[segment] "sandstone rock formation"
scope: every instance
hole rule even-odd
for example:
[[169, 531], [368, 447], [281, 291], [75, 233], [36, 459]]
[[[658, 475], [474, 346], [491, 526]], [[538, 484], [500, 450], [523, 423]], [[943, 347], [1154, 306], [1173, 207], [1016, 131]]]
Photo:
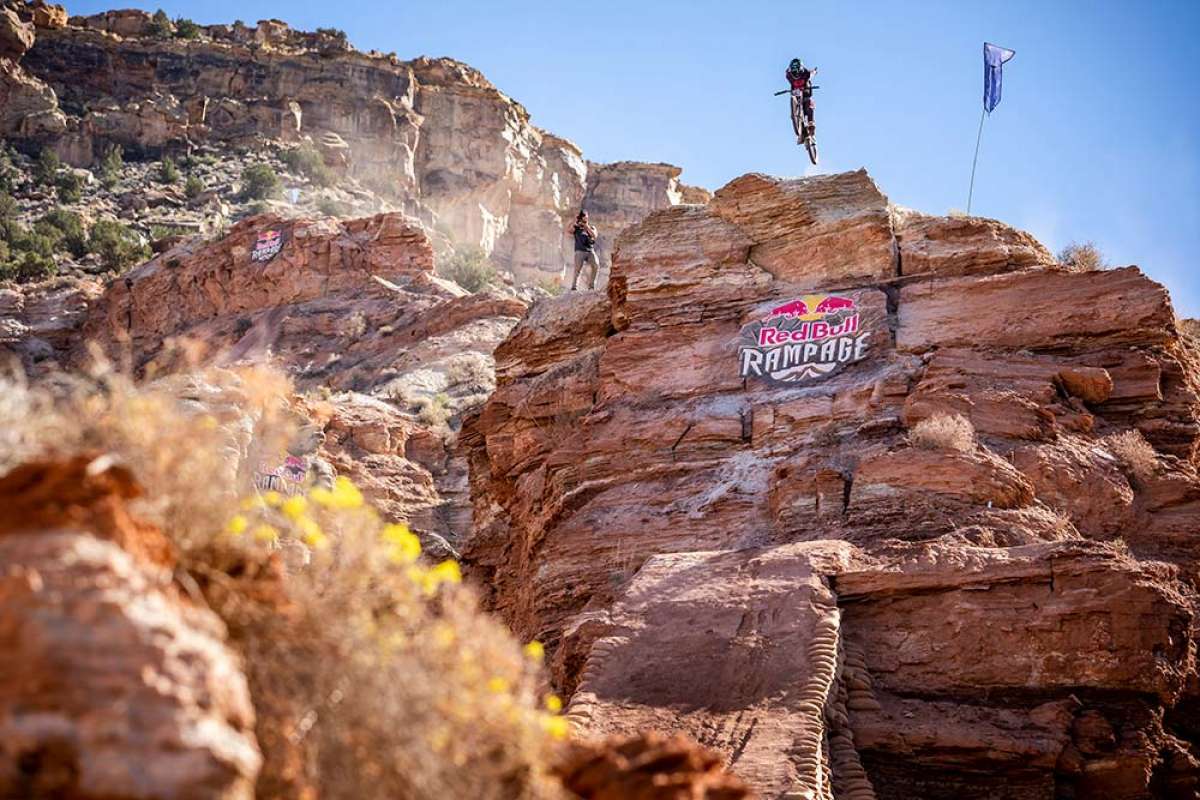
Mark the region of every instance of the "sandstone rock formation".
[[261, 759], [254, 737], [254, 712], [238, 659], [227, 646], [225, 626], [207, 607], [184, 594], [172, 581], [170, 546], [159, 531], [139, 524], [126, 513], [125, 502], [138, 493], [121, 467], [98, 471], [90, 458], [25, 465], [0, 479], [0, 564], [0, 746], [0, 796], [16, 798], [68, 797], [84, 799], [193, 797], [251, 799]]
[[[77, 289], [61, 289], [25, 303], [24, 313], [8, 324], [38, 335], [39, 348], [67, 347], [55, 360], [71, 366], [86, 365], [92, 342], [101, 345], [111, 359], [141, 375], [208, 364], [269, 361], [284, 370], [307, 398], [302, 412], [323, 434], [323, 448], [306, 450], [357, 481], [384, 513], [427, 533], [457, 541], [470, 523], [465, 459], [455, 452], [451, 422], [463, 408], [479, 403], [492, 384], [491, 351], [525, 312], [529, 295], [498, 288], [472, 295], [433, 274], [433, 253], [428, 239], [415, 221], [397, 213], [356, 220], [285, 220], [269, 216], [247, 219], [215, 242], [186, 241], [122, 276], [90, 303], [71, 331], [48, 331], [38, 322], [42, 307], [82, 301]], [[251, 256], [261, 235], [277, 233], [283, 245], [276, 256], [259, 262]], [[31, 351], [33, 339], [28, 336], [9, 347]]]
[[[455, 445], [460, 413], [481, 403], [494, 384], [491, 352], [523, 315], [535, 291], [499, 287], [472, 294], [434, 275], [434, 251], [416, 220], [394, 213], [349, 221], [283, 219], [269, 215], [247, 219], [216, 240], [184, 240], [104, 287], [96, 280], [65, 278], [0, 291], [0, 352], [16, 357], [31, 377], [89, 366], [96, 345], [112, 362], [148, 379], [205, 365], [271, 362], [290, 376], [299, 394], [295, 420], [315, 434], [291, 453], [353, 478], [388, 518], [408, 521], [437, 553], [446, 551], [470, 529], [470, 507], [466, 461]], [[186, 380], [178, 381], [178, 395], [221, 417], [210, 391]], [[271, 234], [282, 243], [278, 254], [258, 262], [252, 255], [261, 236]]]
[[[709, 205], [661, 209], [627, 232], [617, 245], [608, 292], [539, 301], [495, 352], [498, 389], [462, 433], [470, 451], [475, 528], [464, 554], [474, 577], [519, 635], [548, 643], [558, 687], [572, 696], [569, 711], [583, 732], [684, 731], [723, 753], [732, 770], [768, 798], [1193, 798], [1200, 772], [1196, 655], [1200, 512], [1200, 361], [1177, 331], [1167, 292], [1133, 267], [1093, 273], [1067, 273], [1033, 238], [987, 219], [931, 217], [893, 208], [864, 172], [798, 180], [747, 175], [718, 190]], [[775, 383], [740, 371], [741, 329], [778, 310], [803, 320], [846, 319], [820, 305], [830, 296], [853, 302], [863, 353], [792, 383]], [[921, 431], [954, 414], [969, 419], [975, 434], [947, 441]]]
[[305, 141], [312, 144], [341, 178], [379, 197], [381, 205], [406, 210], [461, 249], [481, 249], [498, 266], [531, 283], [554, 278], [570, 259], [567, 221], [581, 205], [596, 205], [608, 237], [653, 210], [680, 202], [703, 202], [707, 193], [678, 183], [679, 168], [658, 164], [590, 165], [573, 143], [533, 126], [528, 112], [471, 67], [450, 59], [398, 60], [395, 55], [355, 52], [337, 32], [304, 33], [272, 19], [256, 26], [206, 25], [195, 41], [155, 33], [148, 12], [124, 10], [62, 20], [55, 7], [19, 5], [0, 14], [0, 135], [31, 153], [49, 145], [74, 166], [91, 167], [114, 145], [122, 146], [128, 160], [180, 155], [201, 146], [221, 152], [239, 148], [289, 147]]

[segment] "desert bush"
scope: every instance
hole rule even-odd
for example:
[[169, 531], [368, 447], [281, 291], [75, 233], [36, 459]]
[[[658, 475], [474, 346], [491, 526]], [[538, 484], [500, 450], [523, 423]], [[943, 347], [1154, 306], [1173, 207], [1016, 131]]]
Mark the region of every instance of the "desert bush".
[[909, 432], [909, 440], [912, 445], [926, 449], [950, 449], [965, 452], [971, 451], [975, 445], [975, 431], [971, 422], [962, 415], [936, 414], [918, 422]]
[[1119, 459], [1123, 470], [1130, 479], [1138, 483], [1143, 483], [1156, 473], [1158, 466], [1157, 453], [1137, 428], [1104, 437], [1105, 446]]
[[173, 34], [173, 26], [167, 14], [160, 7], [152, 16], [151, 21], [148, 26], [148, 33], [155, 38], [170, 38]]
[[[251, 430], [259, 454], [283, 451], [289, 414], [286, 384], [268, 374], [215, 370], [138, 385], [101, 368], [52, 394], [11, 379], [0, 385], [0, 473], [32, 458], [97, 453], [97, 462], [126, 466], [146, 492], [133, 511], [163, 528], [178, 552], [177, 580], [200, 591], [225, 622], [244, 663], [257, 716], [256, 734], [265, 758], [258, 790], [270, 796], [377, 799], [450, 797], [535, 800], [560, 796], [546, 766], [554, 749], [568, 731], [559, 700], [544, 693], [539, 643], [520, 644], [501, 624], [481, 612], [473, 591], [463, 585], [456, 562], [431, 563], [423, 558], [419, 538], [403, 525], [389, 523], [367, 506], [360, 491], [346, 478], [288, 497], [272, 492], [259, 493], [236, 461], [238, 430]], [[203, 381], [220, 414], [178, 400]], [[289, 556], [284, 573], [273, 567], [281, 555]], [[313, 791], [296, 792], [297, 782]]]
[[11, 154], [6, 144], [0, 142], [0, 193], [9, 192], [15, 187], [19, 173], [13, 163]]
[[[15, 199], [5, 192], [0, 191], [0, 224], [15, 220], [19, 211], [19, 208]], [[4, 229], [0, 227], [0, 238], [7, 238], [4, 234]]]
[[1103, 254], [1093, 242], [1089, 241], [1084, 243], [1073, 242], [1062, 248], [1055, 257], [1059, 264], [1073, 271], [1095, 271], [1105, 269], [1109, 266]]
[[111, 219], [102, 219], [93, 224], [89, 234], [88, 248], [92, 252], [99, 254], [103, 265], [110, 271], [118, 272], [150, 257], [150, 249], [137, 233], [123, 224]]
[[157, 172], [157, 180], [161, 183], [169, 185], [176, 184], [180, 177], [179, 171], [173, 160], [170, 156], [166, 156], [160, 161]]
[[88, 238], [82, 218], [77, 214], [62, 208], [56, 208], [42, 217], [35, 226], [35, 230], [43, 234], [57, 238], [56, 249], [61, 249], [77, 258], [84, 256], [88, 251]]
[[332, 38], [344, 43], [348, 41], [347, 35], [343, 30], [335, 28], [317, 28], [316, 33], [321, 36]]
[[1177, 327], [1181, 334], [1191, 340], [1193, 344], [1200, 345], [1200, 319], [1192, 318], [1176, 318]]
[[306, 177], [321, 186], [332, 186], [336, 181], [334, 174], [326, 165], [323, 157], [317, 149], [310, 144], [305, 143], [298, 147], [280, 152], [280, 158], [288, 168]]
[[552, 296], [558, 296], [562, 294], [566, 291], [561, 278], [550, 278], [546, 277], [538, 280], [536, 285], [543, 290]]
[[43, 147], [34, 168], [34, 180], [40, 186], [49, 187], [54, 185], [61, 163], [59, 157], [55, 151], [48, 147]]
[[473, 293], [480, 291], [496, 281], [497, 275], [483, 251], [478, 249], [463, 249], [439, 260], [437, 271], [440, 276], [453, 281], [466, 290]]
[[10, 254], [4, 261], [0, 261], [0, 281], [12, 280], [19, 282], [32, 282], [53, 276], [57, 271], [57, 267], [53, 257], [36, 251], [18, 251]]
[[318, 210], [324, 215], [334, 217], [339, 217], [348, 213], [346, 206], [342, 203], [330, 197], [321, 197], [317, 204]]
[[467, 352], [456, 355], [447, 367], [446, 374], [451, 385], [472, 388], [483, 388], [490, 389], [494, 387], [494, 368], [488, 356], [474, 352]]
[[452, 416], [452, 412], [449, 406], [449, 396], [443, 393], [438, 393], [430, 397], [423, 397], [418, 400], [417, 416], [422, 423], [433, 428], [440, 428], [445, 427]]
[[114, 144], [107, 149], [98, 169], [98, 178], [104, 187], [111, 189], [118, 183], [124, 166], [122, 146]]
[[202, 32], [202, 27], [190, 19], [181, 17], [175, 20], [175, 37], [181, 39], [194, 40], [199, 38]]
[[184, 189], [185, 195], [188, 199], [193, 199], [200, 195], [205, 189], [204, 183], [195, 175], [189, 175], [186, 180]]
[[274, 169], [269, 164], [256, 164], [245, 167], [241, 176], [242, 187], [241, 196], [241, 201], [266, 200], [278, 197], [282, 190], [282, 185], [278, 176]]
[[68, 170], [60, 175], [56, 180], [57, 193], [61, 202], [68, 203], [75, 203], [81, 201], [83, 188], [85, 184], [84, 179], [74, 171]]

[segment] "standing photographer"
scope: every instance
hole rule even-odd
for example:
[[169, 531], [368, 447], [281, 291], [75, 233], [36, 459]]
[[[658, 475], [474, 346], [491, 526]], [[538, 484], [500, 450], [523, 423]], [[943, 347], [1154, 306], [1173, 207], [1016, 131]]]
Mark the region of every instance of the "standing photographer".
[[578, 214], [570, 230], [574, 238], [574, 268], [571, 286], [572, 291], [577, 290], [577, 283], [581, 269], [584, 264], [590, 263], [591, 270], [588, 285], [589, 291], [594, 289], [599, 268], [597, 255], [595, 249], [597, 234], [596, 228], [589, 223], [587, 212], [582, 209]]

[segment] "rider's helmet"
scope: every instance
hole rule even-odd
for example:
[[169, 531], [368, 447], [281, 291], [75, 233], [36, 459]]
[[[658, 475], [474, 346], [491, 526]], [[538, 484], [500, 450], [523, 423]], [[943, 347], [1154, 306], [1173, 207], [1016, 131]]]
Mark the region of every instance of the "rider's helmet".
[[790, 63], [787, 72], [790, 75], [800, 75], [805, 69], [803, 62], [797, 58], [793, 58]]

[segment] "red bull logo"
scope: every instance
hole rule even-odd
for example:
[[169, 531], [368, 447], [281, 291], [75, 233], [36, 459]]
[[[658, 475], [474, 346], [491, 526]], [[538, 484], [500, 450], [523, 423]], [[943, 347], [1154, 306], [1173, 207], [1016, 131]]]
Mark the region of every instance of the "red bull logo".
[[865, 358], [869, 333], [860, 331], [860, 318], [854, 298], [835, 295], [805, 295], [773, 308], [761, 319], [743, 328], [739, 357], [741, 377], [761, 377], [777, 383], [795, 383], [828, 375], [844, 365]]
[[283, 245], [283, 236], [281, 231], [271, 230], [258, 234], [251, 256], [252, 261], [259, 262], [269, 261], [280, 252]]

